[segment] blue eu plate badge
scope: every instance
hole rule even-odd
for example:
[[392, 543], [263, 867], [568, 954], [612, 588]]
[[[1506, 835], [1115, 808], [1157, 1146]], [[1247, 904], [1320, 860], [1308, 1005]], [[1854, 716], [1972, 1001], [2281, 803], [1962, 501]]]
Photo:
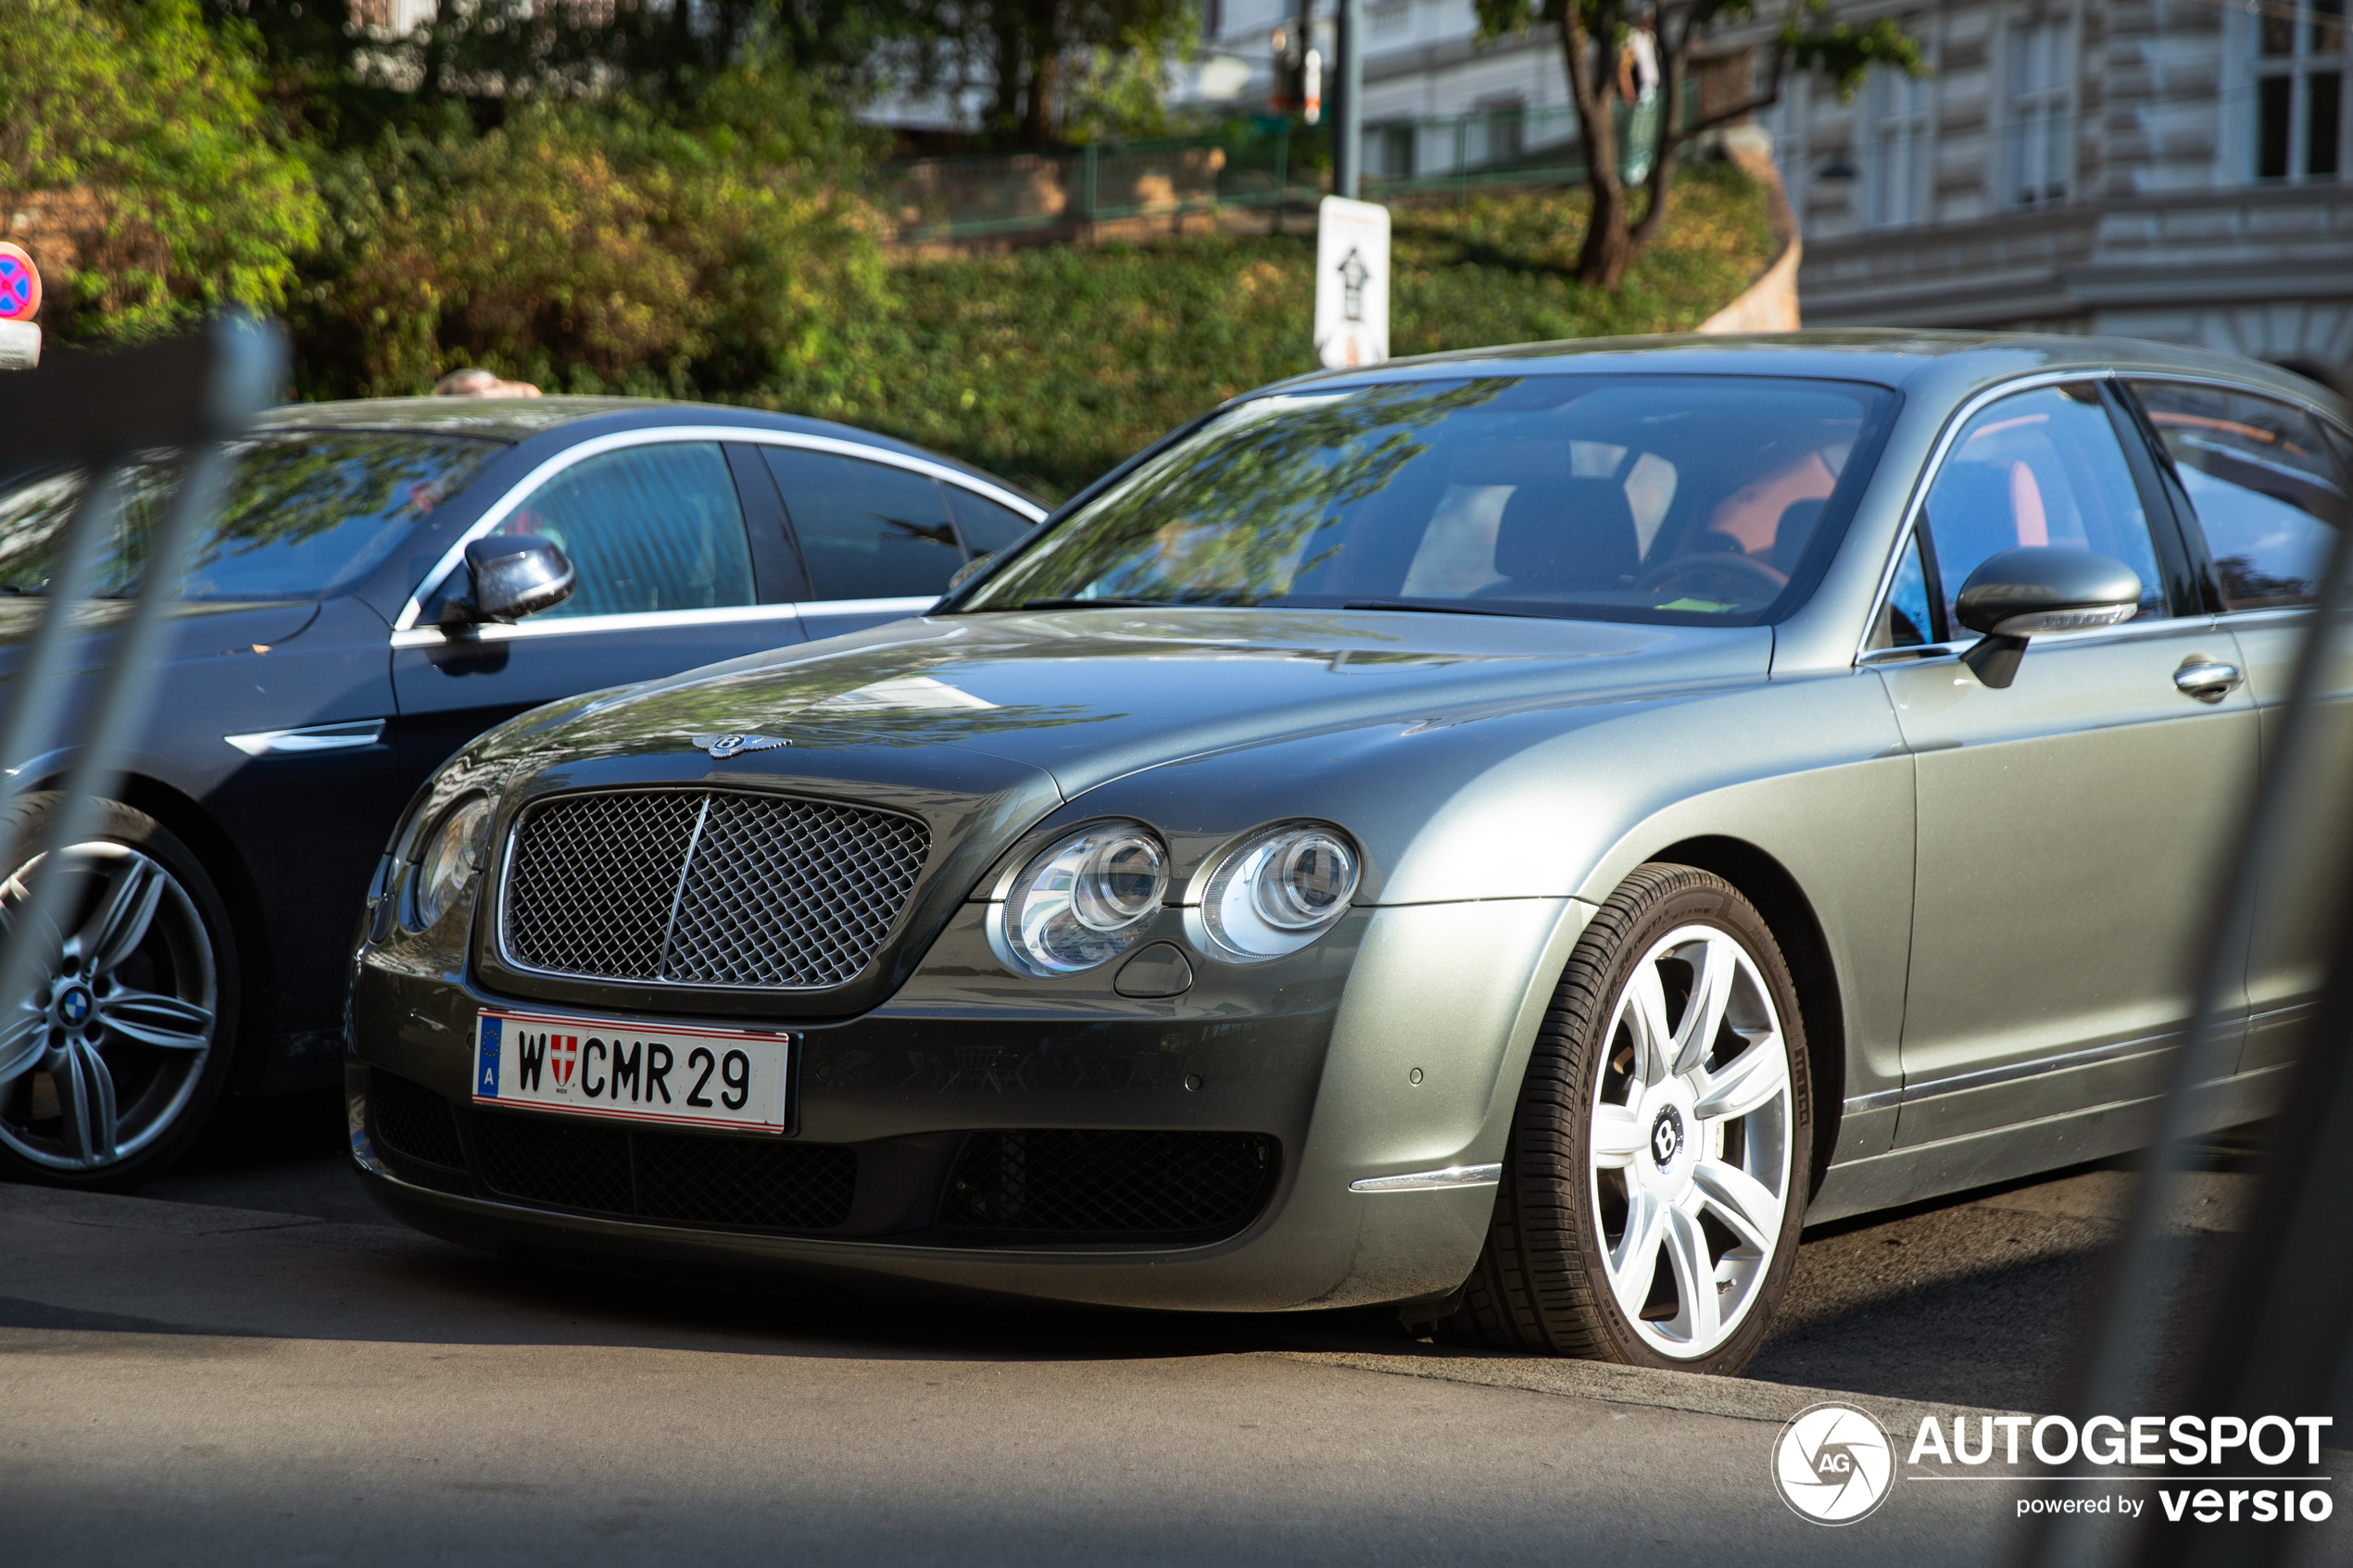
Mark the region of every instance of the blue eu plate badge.
[[497, 1098], [499, 1085], [499, 1061], [502, 1019], [485, 1015], [479, 1018], [480, 1038], [478, 1055], [478, 1071], [475, 1096], [478, 1099]]

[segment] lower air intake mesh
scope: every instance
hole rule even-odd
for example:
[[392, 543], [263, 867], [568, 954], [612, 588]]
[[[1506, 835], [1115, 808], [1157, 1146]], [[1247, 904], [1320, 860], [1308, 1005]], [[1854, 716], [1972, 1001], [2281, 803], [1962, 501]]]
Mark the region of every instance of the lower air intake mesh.
[[385, 1150], [408, 1160], [453, 1170], [462, 1170], [466, 1164], [453, 1109], [441, 1096], [404, 1078], [377, 1070], [369, 1074], [368, 1118], [376, 1142]]
[[936, 1222], [942, 1229], [1015, 1234], [1038, 1239], [1106, 1240], [1208, 1236], [1238, 1229], [1264, 1208], [1277, 1167], [1277, 1144], [1269, 1135], [1247, 1133], [1086, 1130], [980, 1131], [971, 1135], [947, 1185]]
[[858, 1156], [851, 1148], [758, 1138], [700, 1136], [610, 1124], [482, 1112], [472, 1122], [482, 1179], [492, 1192], [526, 1202], [663, 1221], [786, 1230], [824, 1230], [846, 1221], [855, 1191]]

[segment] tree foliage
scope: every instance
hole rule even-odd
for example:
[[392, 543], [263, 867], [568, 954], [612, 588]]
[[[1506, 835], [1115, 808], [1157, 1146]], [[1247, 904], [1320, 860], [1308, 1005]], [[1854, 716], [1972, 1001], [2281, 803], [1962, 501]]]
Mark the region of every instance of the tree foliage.
[[[1787, 68], [1822, 72], [1843, 96], [1849, 96], [1874, 65], [1920, 74], [1926, 67], [1918, 44], [1894, 19], [1882, 17], [1863, 27], [1826, 19], [1827, 0], [1788, 0], [1780, 26], [1764, 47], [1768, 57], [1762, 85], [1702, 119], [1687, 109], [1697, 50], [1723, 29], [1757, 19], [1757, 0], [1669, 0], [1653, 6], [1625, 0], [1475, 0], [1482, 36], [1492, 37], [1546, 28], [1558, 32], [1586, 151], [1592, 211], [1578, 266], [1580, 281], [1615, 289], [1633, 259], [1656, 239], [1668, 220], [1681, 148], [1692, 138], [1777, 102]], [[1646, 177], [1647, 203], [1637, 220], [1622, 177], [1617, 103], [1620, 49], [1646, 12], [1655, 27], [1664, 100], [1658, 147]]]
[[879, 296], [879, 248], [854, 184], [859, 132], [812, 99], [806, 80], [788, 72], [745, 65], [717, 75], [683, 110], [666, 114], [627, 98], [590, 105], [557, 99], [525, 104], [486, 133], [458, 115], [433, 131], [388, 131], [378, 144], [332, 159], [324, 179], [338, 217], [297, 318], [306, 343], [306, 390], [316, 395], [419, 390], [448, 369], [475, 364], [557, 389], [693, 395], [736, 394], [838, 353], [845, 321]]
[[59, 334], [129, 339], [172, 328], [201, 312], [233, 304], [271, 310], [285, 304], [296, 283], [298, 256], [316, 241], [324, 211], [306, 164], [277, 139], [248, 55], [209, 33], [193, 0], [12, 0], [0, 50], [0, 193], [11, 211], [47, 193], [67, 218], [31, 238], [57, 303], [44, 318]]

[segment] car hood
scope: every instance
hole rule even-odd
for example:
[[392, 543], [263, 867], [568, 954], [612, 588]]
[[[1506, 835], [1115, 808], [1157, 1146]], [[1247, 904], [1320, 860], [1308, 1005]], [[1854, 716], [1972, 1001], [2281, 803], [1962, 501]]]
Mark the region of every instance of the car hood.
[[[321, 613], [318, 602], [299, 601], [176, 603], [168, 607], [167, 661], [175, 661], [276, 646], [305, 631]], [[109, 657], [114, 634], [135, 609], [135, 600], [104, 599], [87, 603], [77, 617], [75, 671], [81, 672]], [[0, 671], [13, 670], [36, 631], [49, 603], [43, 596], [0, 596]]]
[[702, 735], [751, 733], [784, 739], [800, 752], [957, 748], [1010, 760], [1048, 773], [1064, 798], [1141, 768], [1229, 747], [1390, 719], [1434, 718], [1581, 699], [1612, 700], [1766, 679], [1771, 658], [1770, 628], [1692, 628], [1443, 614], [1157, 608], [934, 617], [722, 664], [554, 710], [506, 732], [507, 744], [571, 754], [674, 750]]

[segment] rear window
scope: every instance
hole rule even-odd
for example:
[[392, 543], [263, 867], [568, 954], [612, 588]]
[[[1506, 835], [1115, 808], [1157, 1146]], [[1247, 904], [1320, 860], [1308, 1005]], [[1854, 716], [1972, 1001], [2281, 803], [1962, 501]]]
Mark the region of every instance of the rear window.
[[[371, 431], [271, 431], [249, 435], [229, 445], [230, 476], [222, 504], [199, 534], [181, 596], [204, 601], [288, 600], [333, 596], [363, 577], [468, 484], [503, 444], [476, 438]], [[88, 484], [86, 472], [53, 472], [0, 492], [0, 593], [44, 593], [68, 522]], [[122, 505], [101, 557], [95, 592], [103, 597], [135, 590], [145, 570], [152, 538], [181, 480], [182, 461], [176, 454], [134, 460], [122, 471]]]
[[1849, 383], [1759, 377], [1578, 375], [1397, 383], [1274, 395], [1238, 406], [1164, 450], [1028, 548], [962, 608], [973, 611], [1080, 602], [1390, 608], [1681, 623], [1749, 624], [1780, 617], [1801, 601], [1825, 558], [1861, 476], [1855, 455], [1871, 450], [1895, 397], [1882, 389]]

